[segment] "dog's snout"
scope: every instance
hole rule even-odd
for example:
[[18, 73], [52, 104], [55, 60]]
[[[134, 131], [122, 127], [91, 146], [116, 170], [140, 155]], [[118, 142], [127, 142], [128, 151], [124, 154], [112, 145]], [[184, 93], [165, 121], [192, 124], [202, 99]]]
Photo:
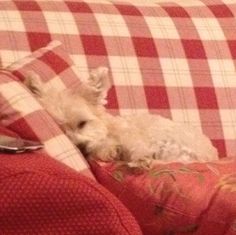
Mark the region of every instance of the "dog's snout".
[[87, 148], [85, 143], [79, 143], [77, 146], [85, 157], [89, 156], [88, 155], [88, 153]]

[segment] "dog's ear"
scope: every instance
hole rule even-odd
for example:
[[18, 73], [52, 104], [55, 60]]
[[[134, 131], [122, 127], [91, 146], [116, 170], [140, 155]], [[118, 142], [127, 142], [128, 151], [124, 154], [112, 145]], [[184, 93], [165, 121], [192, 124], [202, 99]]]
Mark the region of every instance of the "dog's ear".
[[24, 83], [33, 94], [38, 97], [42, 97], [43, 91], [43, 82], [42, 82], [40, 77], [38, 76], [40, 75], [38, 75], [33, 72], [29, 72], [26, 79], [25, 78]]
[[106, 104], [107, 100], [106, 102], [107, 93], [111, 86], [110, 79], [108, 73], [109, 72], [107, 67], [98, 67], [90, 72], [90, 75], [87, 82], [87, 85], [93, 90], [94, 94], [97, 104]]

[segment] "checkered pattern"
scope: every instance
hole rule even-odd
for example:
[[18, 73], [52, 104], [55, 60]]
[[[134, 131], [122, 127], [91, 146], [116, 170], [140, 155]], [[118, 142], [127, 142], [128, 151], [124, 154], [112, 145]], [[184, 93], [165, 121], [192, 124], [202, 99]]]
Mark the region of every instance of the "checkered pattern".
[[71, 88], [80, 84], [80, 81], [77, 70], [69, 55], [67, 53], [63, 48], [61, 42], [57, 41], [52, 41], [45, 47], [43, 47], [35, 51], [31, 54], [17, 61], [6, 68], [6, 71], [10, 71], [17, 77], [22, 81], [23, 81], [29, 76], [33, 73], [34, 75], [38, 75], [47, 86], [52, 87], [56, 87], [59, 91], [67, 88]]
[[40, 49], [28, 56], [10, 66], [7, 70], [0, 71], [0, 75], [1, 111], [1, 122], [6, 126], [15, 131], [23, 137], [27, 139], [34, 139], [39, 140], [44, 143], [46, 152], [54, 158], [68, 165], [76, 170], [92, 177], [87, 164], [78, 150], [69, 140], [35, 99], [31, 93], [19, 82], [19, 79], [24, 80], [29, 74], [33, 72], [37, 74], [46, 82], [53, 86], [63, 89], [68, 86], [69, 87], [79, 82], [78, 78], [74, 71], [72, 62], [69, 57], [62, 48], [59, 42], [53, 41], [46, 47]]
[[236, 155], [236, 147], [235, 143], [236, 133], [236, 96], [235, 64], [236, 54], [236, 39], [235, 26], [236, 4], [234, 0], [191, 0], [149, 1], [145, 4], [137, 0], [127, 2], [102, 0], [98, 2], [94, 0], [77, 1], [71, 0], [54, 0], [50, 1], [36, 0], [25, 1], [21, 0], [7, 1], [0, 2], [0, 56], [4, 67], [55, 39], [61, 41], [66, 51], [70, 54], [82, 77], [88, 73], [88, 69], [101, 65], [110, 67], [114, 85], [109, 94], [108, 108], [114, 113], [141, 112], [148, 112], [157, 113], [169, 117], [178, 122], [190, 124], [197, 127], [210, 137], [222, 156], [231, 156]]

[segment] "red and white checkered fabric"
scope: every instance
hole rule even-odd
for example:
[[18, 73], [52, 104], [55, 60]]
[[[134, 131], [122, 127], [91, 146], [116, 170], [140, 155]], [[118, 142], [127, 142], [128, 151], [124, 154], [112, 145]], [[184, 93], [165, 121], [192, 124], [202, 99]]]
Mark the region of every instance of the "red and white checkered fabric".
[[59, 42], [53, 41], [47, 46], [35, 51], [30, 55], [20, 60], [8, 67], [8, 70], [0, 70], [0, 103], [1, 123], [18, 133], [22, 138], [38, 140], [44, 143], [45, 151], [52, 157], [62, 162], [76, 170], [92, 177], [92, 175], [85, 160], [78, 150], [70, 141], [28, 90], [21, 84], [20, 79], [24, 80], [29, 74], [33, 72], [39, 75], [43, 80], [51, 85], [55, 85], [59, 88], [64, 89], [67, 85], [68, 87], [80, 82], [73, 68], [73, 63], [67, 54], [63, 49]]
[[172, 0], [166, 1], [158, 0], [154, 3], [141, 1], [135, 2], [110, 1], [106, 0], [101, 1], [89, 0], [82, 1], [66, 0], [53, 0], [49, 1], [39, 0], [21, 0], [11, 1], [5, 0], [0, 2], [0, 56], [4, 67], [55, 39], [61, 41], [65, 49], [71, 56], [78, 68], [81, 75], [87, 74], [89, 68], [101, 65], [110, 67], [114, 86], [109, 94], [109, 102], [108, 107], [111, 111], [124, 113], [136, 111], [157, 113], [170, 117], [177, 122], [191, 124], [200, 128], [210, 137], [222, 156], [231, 156], [236, 155], [236, 147], [235, 143], [236, 133], [236, 75], [235, 70], [236, 48], [236, 35], [235, 31], [236, 23], [236, 4], [234, 0]]
[[42, 80], [48, 86], [56, 87], [58, 89], [63, 90], [67, 88], [71, 88], [75, 86], [80, 84], [80, 81], [77, 70], [73, 62], [67, 52], [63, 48], [61, 42], [57, 41], [52, 41], [46, 46], [39, 49], [35, 51], [31, 54], [17, 61], [6, 68], [6, 71], [9, 70], [17, 77], [22, 81], [23, 81], [29, 76], [33, 73], [34, 75], [38, 75]]

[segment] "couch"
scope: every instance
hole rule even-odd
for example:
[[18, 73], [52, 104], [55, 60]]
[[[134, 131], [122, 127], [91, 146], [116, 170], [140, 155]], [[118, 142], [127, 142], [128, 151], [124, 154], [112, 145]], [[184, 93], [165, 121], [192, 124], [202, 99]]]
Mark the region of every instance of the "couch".
[[[25, 138], [41, 140], [46, 146], [44, 153], [74, 169], [109, 190], [133, 215], [145, 235], [163, 234], [168, 235], [197, 234], [232, 235], [236, 233], [236, 163], [234, 159], [236, 152], [236, 117], [235, 113], [236, 105], [236, 74], [235, 69], [236, 47], [236, 4], [234, 0], [175, 0], [139, 1], [53, 0], [49, 1], [39, 0], [5, 0], [0, 2], [0, 36], [0, 55], [4, 78], [0, 81], [1, 101], [1, 124]], [[103, 65], [109, 68], [113, 85], [108, 95], [107, 109], [115, 115], [138, 112], [148, 112], [165, 116], [181, 124], [192, 125], [205, 133], [219, 152], [220, 160], [216, 162], [184, 164], [179, 163], [157, 164], [148, 171], [134, 171], [118, 164], [95, 161], [86, 162], [80, 152], [68, 139], [52, 119], [23, 85], [19, 74], [8, 75], [11, 64], [21, 59], [51, 42], [53, 40], [60, 41], [73, 63], [79, 78], [87, 77], [89, 69]]]

